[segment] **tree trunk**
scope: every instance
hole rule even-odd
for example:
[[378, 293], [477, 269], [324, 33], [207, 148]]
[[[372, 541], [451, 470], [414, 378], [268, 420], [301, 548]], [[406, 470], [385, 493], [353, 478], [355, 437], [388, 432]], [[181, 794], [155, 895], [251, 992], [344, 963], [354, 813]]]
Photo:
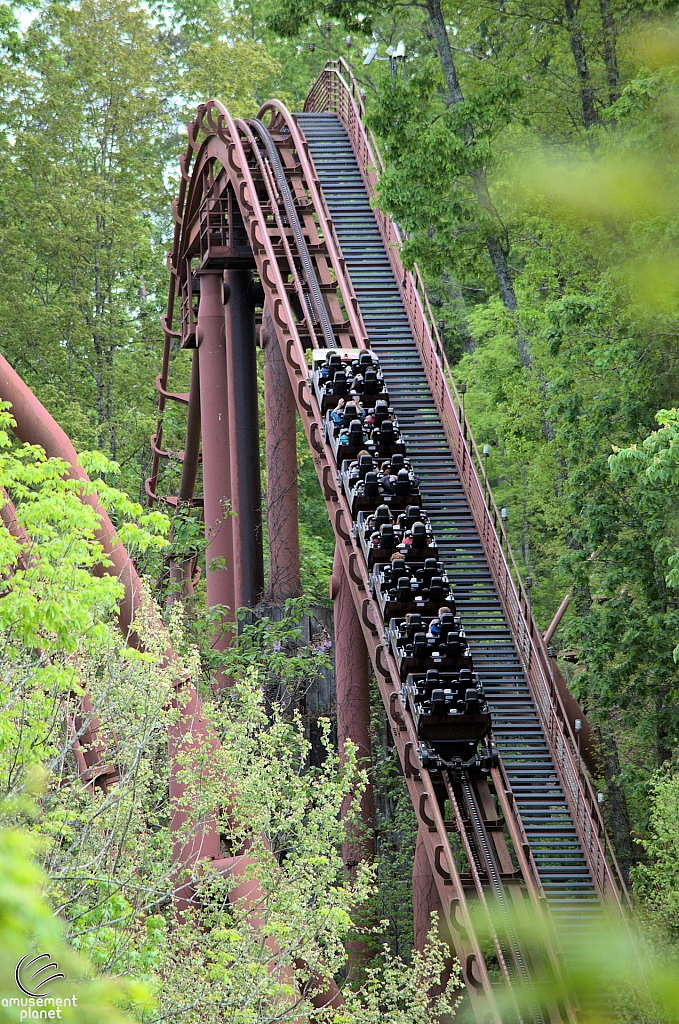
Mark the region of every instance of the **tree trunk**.
[[604, 40], [604, 52], [610, 106], [620, 98], [620, 82], [616, 48], [616, 38], [617, 34], [611, 6], [610, 0], [598, 0], [602, 23]]
[[[427, 7], [437, 44], [440, 59], [451, 105], [457, 105], [463, 102], [464, 97], [458, 78], [450, 42], [441, 8], [440, 0], [427, 0]], [[518, 306], [508, 264], [508, 253], [494, 234], [487, 237], [486, 244], [496, 277], [503, 304], [511, 312], [517, 311]], [[479, 205], [492, 216], [498, 219], [491, 202], [483, 169], [478, 169], [472, 176]], [[469, 121], [465, 128], [465, 141], [467, 145], [474, 145], [473, 126]], [[529, 366], [530, 360], [526, 361], [527, 353], [519, 343], [519, 349], [524, 366]]]
[[504, 305], [507, 310], [514, 312], [518, 309], [518, 305], [508, 265], [507, 255], [498, 238], [494, 235], [489, 235], [486, 240], [486, 245], [495, 273], [501, 297]]
[[[437, 46], [451, 105], [463, 103], [464, 97], [458, 78], [452, 50], [439, 0], [427, 0], [427, 7]], [[507, 240], [504, 247], [496, 233], [491, 233], [486, 239], [486, 245], [496, 278], [500, 295], [505, 308], [512, 313], [519, 309], [508, 263], [509, 247]], [[484, 169], [480, 168], [472, 174], [478, 205], [500, 224], [499, 218], [490, 198]], [[524, 368], [528, 369], [532, 366], [528, 343], [519, 324], [516, 333], [517, 348]], [[465, 128], [465, 141], [467, 145], [474, 145], [473, 126], [469, 121]], [[575, 0], [565, 0], [572, 5]], [[586, 60], [584, 66], [588, 76]], [[581, 45], [583, 60], [584, 51]]]
[[607, 814], [616, 855], [626, 885], [630, 886], [630, 869], [639, 859], [635, 845], [632, 838], [629, 814], [625, 792], [620, 782], [620, 766], [619, 755], [613, 729], [610, 723], [606, 722], [597, 726], [596, 731], [599, 743], [601, 757], [608, 793]]
[[597, 120], [594, 105], [594, 94], [591, 83], [584, 45], [583, 37], [578, 16], [578, 6], [575, 0], [564, 0], [565, 7], [570, 37], [571, 48], [580, 85], [580, 90], [583, 121], [585, 128], [589, 129]]
[[457, 75], [452, 50], [441, 8], [440, 0], [427, 0], [427, 7], [437, 44], [440, 59], [451, 103], [455, 105], [462, 103], [464, 98]]

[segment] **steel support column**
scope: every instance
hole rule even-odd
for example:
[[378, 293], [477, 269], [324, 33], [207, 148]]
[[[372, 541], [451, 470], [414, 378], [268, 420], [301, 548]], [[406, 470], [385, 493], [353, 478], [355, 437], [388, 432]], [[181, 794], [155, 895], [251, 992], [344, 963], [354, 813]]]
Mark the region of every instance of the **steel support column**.
[[191, 769], [194, 776], [205, 768], [201, 767], [206, 745], [216, 749], [218, 740], [211, 732], [202, 711], [199, 697], [194, 686], [189, 683], [173, 703], [173, 709], [178, 710], [177, 719], [171, 723], [168, 732], [168, 754], [171, 767], [169, 786], [170, 808], [170, 828], [173, 839], [173, 874], [177, 912], [181, 914], [195, 901], [195, 875], [200, 861], [218, 859], [220, 854], [220, 841], [215, 819], [211, 815], [197, 819], [186, 792], [188, 787], [182, 778]]
[[267, 601], [272, 604], [284, 603], [286, 599], [301, 596], [298, 508], [298, 474], [296, 440], [296, 406], [286, 367], [269, 308], [265, 306], [261, 335], [261, 346], [264, 352], [264, 383], [266, 439], [268, 550], [269, 560], [269, 578]]
[[442, 908], [435, 881], [429, 861], [425, 841], [419, 829], [418, 833], [412, 875], [412, 891], [414, 922], [414, 948], [420, 951], [424, 949], [427, 937], [431, 927], [431, 914], [437, 911], [442, 918]]
[[252, 296], [253, 273], [249, 270], [228, 269], [224, 274], [227, 296], [225, 313], [229, 399], [229, 426], [231, 449], [231, 490], [233, 511], [237, 514], [233, 519], [234, 543], [235, 607], [253, 607], [261, 600], [264, 588], [259, 443], [259, 421], [254, 300]]
[[[357, 755], [361, 767], [371, 768], [371, 741], [368, 654], [361, 626], [339, 551], [336, 548], [331, 585], [331, 594], [334, 600], [335, 658], [337, 722], [339, 752], [342, 759], [346, 740], [351, 739], [358, 749]], [[361, 859], [373, 859], [375, 853], [374, 832], [374, 802], [372, 785], [368, 784], [361, 800], [361, 815], [362, 829], [355, 841], [346, 843], [343, 849], [343, 858], [348, 869], [352, 870]]]
[[[340, 758], [343, 762], [346, 742], [349, 738], [356, 746], [359, 767], [370, 769], [371, 763], [370, 691], [367, 648], [340, 553], [336, 547], [331, 582], [331, 593], [334, 603], [335, 656], [337, 731]], [[352, 875], [361, 860], [373, 860], [375, 855], [374, 822], [374, 799], [372, 785], [369, 781], [361, 798], [359, 828], [342, 844], [342, 856], [346, 871]], [[361, 938], [348, 941], [348, 976], [355, 979], [374, 952], [369, 941]], [[345, 816], [351, 797], [347, 796], [342, 812]]]
[[[233, 517], [229, 515], [227, 502], [231, 501], [231, 481], [228, 390], [222, 278], [221, 272], [201, 275], [201, 286], [197, 333], [200, 385], [202, 433], [204, 510], [206, 536], [208, 540], [206, 556], [207, 606], [226, 605], [230, 610], [225, 620], [234, 621], [236, 606], [234, 572]], [[231, 643], [231, 632], [218, 631], [212, 644], [217, 649], [225, 649]], [[219, 567], [212, 570], [210, 565], [217, 559], [224, 560]]]
[[[452, 952], [452, 945], [436, 884], [428, 857], [426, 843], [421, 826], [418, 832], [412, 875], [412, 890], [414, 921], [414, 947], [419, 951], [423, 951], [432, 925], [431, 914], [438, 912], [438, 938], [447, 944]], [[438, 981], [432, 985], [430, 992], [432, 996], [440, 994], [448, 983], [455, 962], [452, 953], [446, 959], [444, 968]], [[447, 1015], [441, 1024], [448, 1024], [449, 1019]]]
[[[199, 350], [194, 349], [192, 359], [187, 421], [181, 478], [178, 493], [178, 507], [185, 506], [193, 499], [200, 455], [201, 429]], [[188, 558], [174, 558], [170, 564], [170, 590], [167, 603], [170, 607], [181, 593], [185, 599], [193, 596], [192, 570], [194, 565], [194, 557], [192, 553]]]

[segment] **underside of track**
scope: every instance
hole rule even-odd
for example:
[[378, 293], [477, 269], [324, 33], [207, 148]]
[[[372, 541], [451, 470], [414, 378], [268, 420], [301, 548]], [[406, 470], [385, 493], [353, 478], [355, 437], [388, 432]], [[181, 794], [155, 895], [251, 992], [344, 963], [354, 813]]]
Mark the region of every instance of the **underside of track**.
[[[554, 681], [547, 650], [537, 629], [450, 372], [419, 275], [407, 273], [400, 264], [397, 227], [373, 206], [380, 166], [379, 152], [364, 125], [362, 101], [346, 65], [341, 61], [328, 64], [309, 94], [304, 113], [293, 116], [277, 100], [263, 106], [258, 119], [235, 120], [215, 101], [202, 107], [189, 130], [189, 147], [181, 162], [182, 184], [174, 209], [176, 222], [163, 365], [158, 380], [160, 421], [152, 442], [154, 462], [146, 493], [155, 501], [161, 480], [163, 413], [167, 400], [189, 405], [180, 493], [165, 497], [170, 504], [194, 502], [202, 415], [202, 462], [208, 558], [226, 555], [225, 533], [210, 535], [225, 497], [236, 510], [232, 550], [242, 562], [235, 588], [218, 591], [223, 572], [207, 573], [210, 604], [248, 605], [248, 564], [256, 567], [257, 495], [247, 490], [258, 448], [243, 426], [257, 404], [247, 406], [233, 378], [240, 373], [243, 393], [253, 386], [254, 301], [266, 307], [280, 350], [283, 380], [302, 421], [336, 537], [338, 561], [382, 695], [437, 896], [480, 1024], [509, 1020], [498, 1011], [496, 989], [526, 980], [536, 962], [514, 937], [495, 939], [495, 954], [483, 954], [470, 911], [492, 897], [504, 906], [525, 902], [557, 923], [561, 935], [574, 935], [602, 908], [625, 917], [625, 895], [591, 786]], [[488, 701], [500, 762], [484, 779], [427, 771], [420, 760], [417, 729], [403, 697], [402, 681], [371, 586], [370, 572], [356, 535], [310, 372], [308, 351], [334, 349], [371, 350], [376, 356], [423, 498]], [[177, 396], [168, 390], [171, 359], [179, 346], [195, 350], [191, 393]], [[512, 1014], [512, 1019], [555, 1023], [578, 1020], [577, 1007], [561, 1005]], [[556, 945], [550, 953], [557, 974], [560, 960]], [[337, 657], [342, 656], [342, 636], [337, 637]]]

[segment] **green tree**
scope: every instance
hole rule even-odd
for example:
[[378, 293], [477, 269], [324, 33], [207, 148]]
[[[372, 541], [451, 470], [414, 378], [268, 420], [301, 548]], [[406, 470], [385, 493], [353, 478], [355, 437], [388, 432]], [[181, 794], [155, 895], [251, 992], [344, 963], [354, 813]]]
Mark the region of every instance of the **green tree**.
[[22, 38], [22, 61], [7, 81], [4, 115], [6, 131], [13, 136], [0, 176], [3, 291], [2, 349], [30, 384], [36, 386], [78, 445], [99, 447], [120, 460], [130, 481], [138, 479], [151, 426], [154, 368], [159, 338], [159, 313], [164, 297], [162, 255], [169, 199], [162, 177], [173, 127], [171, 98], [174, 88], [168, 49], [143, 11], [125, 0], [68, 5], [45, 4]]

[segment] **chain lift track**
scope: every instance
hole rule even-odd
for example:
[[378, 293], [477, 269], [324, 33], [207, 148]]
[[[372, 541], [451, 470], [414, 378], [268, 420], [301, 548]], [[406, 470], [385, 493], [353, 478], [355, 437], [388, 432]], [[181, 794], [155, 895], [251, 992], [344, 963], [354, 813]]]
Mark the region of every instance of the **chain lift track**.
[[[479, 1024], [502, 1024], [495, 986], [513, 989], [541, 970], [537, 959], [510, 930], [510, 907], [529, 903], [549, 922], [551, 912], [579, 924], [601, 906], [625, 917], [627, 900], [591, 785], [579, 761], [574, 737], [551, 675], [548, 658], [517, 571], [461, 406], [419, 276], [404, 272], [398, 254], [399, 231], [387, 217], [371, 209], [380, 163], [376, 146], [364, 127], [362, 102], [344, 62], [329, 62], [310, 92], [304, 113], [294, 118], [278, 100], [266, 103], [255, 120], [234, 120], [216, 100], [201, 106], [189, 130], [189, 145], [180, 162], [182, 178], [173, 210], [175, 221], [162, 369], [158, 379], [159, 423], [152, 441], [153, 465], [146, 487], [150, 501], [158, 500], [164, 412], [168, 400], [189, 405], [181, 490], [165, 502], [194, 501], [200, 419], [193, 388], [187, 396], [167, 390], [171, 359], [179, 348], [200, 348], [196, 305], [205, 300], [204, 276], [235, 268], [254, 270], [262, 287], [257, 300], [269, 308], [291, 387], [324, 496], [340, 556], [381, 693], [443, 913]], [[412, 463], [422, 482], [423, 505], [429, 513], [489, 700], [500, 758], [487, 772], [430, 773], [422, 764], [417, 728], [403, 695], [401, 674], [385, 628], [331, 446], [323, 431], [324, 417], [310, 379], [307, 349], [372, 350], [378, 357]], [[578, 1020], [576, 1007], [556, 1003], [513, 1014], [513, 1019], [553, 1024]], [[472, 905], [487, 909], [497, 968], [490, 970], [473, 925]], [[493, 931], [493, 907], [508, 924], [501, 936]], [[553, 971], [559, 973], [560, 955], [555, 942], [549, 954]], [[456, 857], [449, 835], [458, 835]]]

